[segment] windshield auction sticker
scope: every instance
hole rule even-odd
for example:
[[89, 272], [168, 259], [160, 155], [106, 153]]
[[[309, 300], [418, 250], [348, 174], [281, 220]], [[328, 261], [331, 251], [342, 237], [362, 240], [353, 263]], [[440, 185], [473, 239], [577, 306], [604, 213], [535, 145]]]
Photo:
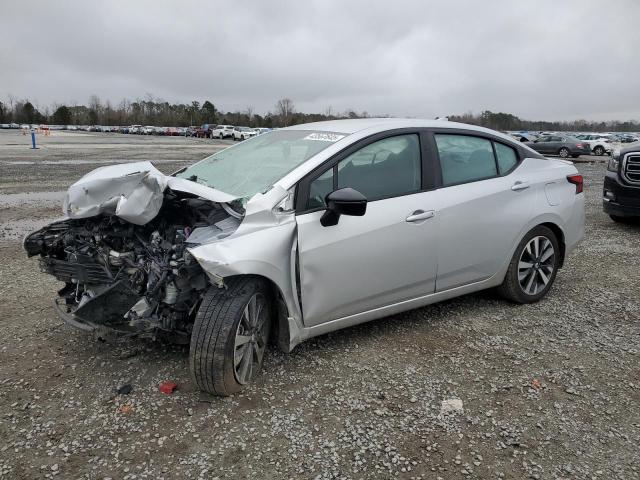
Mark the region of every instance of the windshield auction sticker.
[[332, 133], [320, 132], [316, 132], [304, 137], [304, 140], [324, 141], [327, 142], [335, 142], [345, 137], [347, 135], [343, 135]]

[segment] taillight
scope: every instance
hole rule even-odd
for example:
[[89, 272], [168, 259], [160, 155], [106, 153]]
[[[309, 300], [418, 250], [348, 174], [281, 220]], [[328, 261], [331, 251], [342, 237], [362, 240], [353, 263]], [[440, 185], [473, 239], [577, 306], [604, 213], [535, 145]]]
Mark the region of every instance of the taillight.
[[583, 148], [583, 144], [579, 143], [575, 145], [577, 146], [575, 147], [579, 148]]
[[576, 189], [575, 193], [578, 194], [583, 192], [583, 184], [584, 184], [582, 175], [569, 175], [571, 176], [567, 176], [567, 178], [568, 182], [574, 184]]

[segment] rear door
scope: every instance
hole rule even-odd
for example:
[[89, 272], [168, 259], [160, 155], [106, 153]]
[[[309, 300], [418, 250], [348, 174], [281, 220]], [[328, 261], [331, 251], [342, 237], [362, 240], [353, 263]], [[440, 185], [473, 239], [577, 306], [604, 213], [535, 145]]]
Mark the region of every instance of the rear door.
[[544, 136], [539, 138], [538, 139], [535, 143], [535, 150], [542, 154], [548, 153], [548, 146], [549, 138], [548, 136]]
[[439, 133], [435, 131], [434, 138], [442, 174], [442, 186], [438, 191], [438, 268], [436, 291], [442, 291], [487, 279], [497, 272], [511, 253], [511, 249], [534, 210], [535, 194], [531, 179], [519, 167], [520, 159], [517, 149], [486, 137], [463, 133]]
[[[297, 211], [299, 288], [305, 325], [310, 326], [368, 311], [434, 292], [437, 260], [436, 243], [437, 231], [435, 209], [436, 193], [433, 189], [433, 176], [426, 171], [422, 157], [425, 150], [422, 136], [418, 130], [369, 139], [337, 156], [298, 185]], [[325, 196], [332, 191], [344, 187], [353, 187], [368, 198], [366, 215], [359, 217], [341, 215], [337, 225], [325, 227], [320, 224], [320, 219], [325, 210]]]

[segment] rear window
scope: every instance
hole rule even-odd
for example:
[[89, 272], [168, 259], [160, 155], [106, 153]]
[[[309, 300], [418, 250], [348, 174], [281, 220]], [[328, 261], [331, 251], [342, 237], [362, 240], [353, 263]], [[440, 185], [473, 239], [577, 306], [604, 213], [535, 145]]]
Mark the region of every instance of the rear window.
[[435, 137], [439, 155], [444, 186], [448, 186], [485, 179], [497, 176], [497, 169], [491, 141], [484, 138], [464, 135], [450, 134], [436, 134]]

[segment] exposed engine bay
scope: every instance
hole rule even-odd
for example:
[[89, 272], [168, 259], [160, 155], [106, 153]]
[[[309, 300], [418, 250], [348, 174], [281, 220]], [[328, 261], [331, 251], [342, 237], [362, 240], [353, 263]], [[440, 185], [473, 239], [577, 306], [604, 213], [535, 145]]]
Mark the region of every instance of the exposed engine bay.
[[27, 236], [24, 246], [29, 256], [40, 255], [40, 268], [65, 283], [56, 302], [61, 316], [66, 314], [79, 324], [85, 325], [102, 337], [118, 334], [154, 338], [162, 337], [180, 343], [188, 343], [195, 315], [202, 295], [209, 285], [208, 277], [188, 249], [207, 242], [226, 237], [238, 229], [242, 216], [228, 204], [217, 203], [188, 194], [166, 190], [159, 213], [149, 222], [142, 225], [133, 224], [115, 215], [106, 213], [88, 218], [70, 218], [55, 222]]

